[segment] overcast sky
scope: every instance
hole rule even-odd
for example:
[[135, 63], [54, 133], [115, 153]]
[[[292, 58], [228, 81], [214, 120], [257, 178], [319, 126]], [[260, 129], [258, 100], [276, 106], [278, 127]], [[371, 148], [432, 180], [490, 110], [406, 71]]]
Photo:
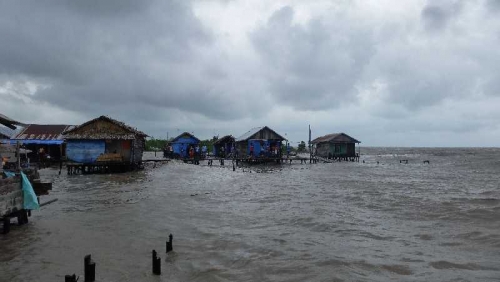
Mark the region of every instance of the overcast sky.
[[267, 125], [294, 143], [308, 138], [308, 124], [312, 127], [313, 137], [336, 132], [344, 132], [361, 141], [363, 146], [499, 146], [500, 135], [500, 0], [441, 1], [437, 0], [381, 0], [279, 1], [195, 0], [164, 1], [108, 0], [62, 1], [0, 1], [0, 113], [26, 123], [79, 124], [101, 115], [107, 115], [137, 128], [156, 138], [172, 137], [185, 131], [192, 132], [201, 139], [228, 134], [238, 137], [253, 127]]

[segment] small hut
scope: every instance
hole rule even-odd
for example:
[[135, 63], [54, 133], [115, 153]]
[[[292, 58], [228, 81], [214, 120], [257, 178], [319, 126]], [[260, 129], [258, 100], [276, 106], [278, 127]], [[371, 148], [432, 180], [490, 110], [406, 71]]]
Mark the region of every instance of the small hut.
[[68, 159], [75, 162], [87, 164], [100, 163], [108, 162], [106, 163], [129, 164], [131, 169], [141, 165], [142, 161], [142, 156], [145, 146], [145, 142], [146, 134], [121, 122], [105, 116], [101, 116], [92, 120], [88, 121], [65, 132], [64, 137], [67, 143], [66, 152]]
[[359, 156], [356, 152], [355, 148], [357, 144], [362, 143], [355, 139], [344, 133], [335, 133], [333, 134], [329, 134], [315, 139], [311, 142], [315, 147], [315, 154], [320, 157], [332, 159], [343, 159], [347, 160], [349, 159], [358, 158]]
[[184, 159], [189, 157], [189, 150], [193, 147], [199, 145], [200, 141], [198, 138], [191, 134], [187, 132], [184, 132], [175, 138], [170, 142], [170, 146], [171, 144], [173, 150], [174, 158], [180, 158]]
[[44, 163], [54, 161], [59, 161], [65, 157], [65, 147], [63, 133], [74, 126], [68, 125], [56, 125], [34, 124], [29, 124], [11, 139], [11, 144], [19, 141], [24, 147], [32, 152], [27, 155], [31, 162], [42, 162]]
[[237, 153], [241, 156], [248, 156], [252, 158], [270, 159], [274, 159], [281, 158], [281, 153], [282, 141], [287, 140], [276, 132], [265, 125], [264, 127], [257, 127], [250, 130], [235, 140], [236, 144]]
[[227, 135], [217, 140], [213, 143], [213, 152], [214, 156], [225, 157], [229, 155], [233, 150], [233, 146], [235, 146], [235, 138], [231, 135]]

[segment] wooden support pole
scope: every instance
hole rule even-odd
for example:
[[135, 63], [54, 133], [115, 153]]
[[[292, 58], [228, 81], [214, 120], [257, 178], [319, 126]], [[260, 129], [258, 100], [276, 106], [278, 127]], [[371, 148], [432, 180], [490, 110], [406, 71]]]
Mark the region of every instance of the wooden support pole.
[[173, 236], [171, 233], [169, 236], [169, 241], [166, 242], [166, 253], [171, 252], [169, 251], [173, 251]]
[[91, 255], [86, 255], [84, 258], [84, 282], [94, 282], [95, 280], [95, 268], [96, 264], [91, 259]]
[[78, 279], [75, 274], [71, 275], [65, 275], [65, 282], [77, 282]]
[[8, 234], [10, 231], [10, 218], [7, 216], [6, 215], [3, 219], [3, 234]]
[[157, 275], [161, 275], [161, 261], [160, 257], [157, 257], [157, 253], [154, 249], [152, 252], [152, 270], [153, 274]]
[[16, 169], [19, 171], [21, 171], [21, 164], [20, 159], [21, 161], [20, 148], [20, 141], [17, 141], [16, 144], [16, 158], [17, 156]]

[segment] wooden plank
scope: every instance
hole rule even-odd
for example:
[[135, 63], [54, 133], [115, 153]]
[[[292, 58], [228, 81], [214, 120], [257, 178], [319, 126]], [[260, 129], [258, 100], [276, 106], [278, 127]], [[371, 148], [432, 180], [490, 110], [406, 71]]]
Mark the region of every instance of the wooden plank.
[[23, 195], [21, 183], [20, 179], [17, 176], [16, 178], [6, 179], [0, 179], [0, 217], [6, 216], [15, 211], [23, 209]]

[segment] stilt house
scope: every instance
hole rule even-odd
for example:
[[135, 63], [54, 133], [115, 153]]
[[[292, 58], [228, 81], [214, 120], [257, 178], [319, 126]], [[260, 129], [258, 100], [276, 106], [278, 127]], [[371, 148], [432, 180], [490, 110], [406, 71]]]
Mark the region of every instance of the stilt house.
[[311, 142], [315, 147], [315, 154], [320, 157], [329, 158], [352, 158], [357, 157], [355, 148], [357, 144], [362, 143], [344, 133], [335, 133], [333, 134], [329, 134], [315, 139]]
[[248, 156], [252, 158], [281, 158], [281, 153], [282, 141], [286, 140], [285, 138], [268, 127], [264, 126], [265, 127], [257, 127], [250, 130], [235, 140], [236, 144], [237, 153], [241, 156]]
[[15, 143], [19, 140], [23, 147], [31, 151], [28, 155], [30, 162], [45, 162], [58, 161], [65, 157], [65, 147], [63, 133], [67, 130], [71, 129], [74, 126], [68, 125], [53, 125], [33, 124], [29, 124], [11, 139], [11, 143]]
[[184, 132], [172, 140], [170, 143], [173, 149], [173, 153], [175, 158], [186, 158], [189, 156], [189, 152], [190, 148], [199, 145], [200, 141], [200, 140], [193, 135], [187, 132]]
[[142, 156], [145, 146], [145, 142], [146, 134], [121, 122], [105, 116], [101, 116], [92, 120], [88, 121], [65, 132], [64, 137], [67, 143], [66, 152], [68, 160], [80, 163], [89, 164], [101, 162], [130, 164], [132, 168], [142, 165]]
[[213, 152], [214, 156], [224, 157], [229, 155], [232, 151], [233, 146], [235, 146], [235, 138], [231, 135], [227, 135], [223, 137], [214, 142], [213, 147]]

